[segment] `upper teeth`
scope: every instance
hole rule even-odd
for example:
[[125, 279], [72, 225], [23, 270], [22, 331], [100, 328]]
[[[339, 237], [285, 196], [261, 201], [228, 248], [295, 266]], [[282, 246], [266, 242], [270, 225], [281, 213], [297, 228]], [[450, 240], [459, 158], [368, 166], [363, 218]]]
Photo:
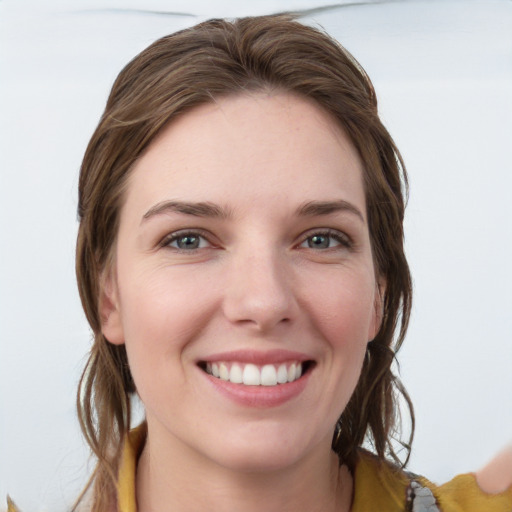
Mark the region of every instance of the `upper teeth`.
[[273, 386], [295, 381], [302, 375], [302, 363], [298, 362], [288, 363], [277, 365], [268, 364], [261, 367], [253, 364], [218, 362], [211, 363], [209, 361], [206, 365], [206, 372], [225, 381], [229, 381], [233, 383], [256, 386], [260, 385], [267, 386]]

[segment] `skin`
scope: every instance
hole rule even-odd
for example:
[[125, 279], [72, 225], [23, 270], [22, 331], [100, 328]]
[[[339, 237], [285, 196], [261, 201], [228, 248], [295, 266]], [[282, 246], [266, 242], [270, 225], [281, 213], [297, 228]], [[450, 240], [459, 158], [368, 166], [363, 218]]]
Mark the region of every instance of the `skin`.
[[494, 494], [502, 492], [512, 486], [512, 444], [509, 444], [499, 453], [485, 466], [476, 473], [477, 482], [484, 491], [490, 494]]
[[[137, 471], [138, 510], [292, 511], [349, 510], [352, 490], [352, 477], [330, 449], [335, 424], [356, 386], [368, 341], [374, 338], [379, 326], [380, 298], [385, 285], [375, 275], [368, 229], [361, 162], [353, 145], [335, 121], [311, 102], [285, 93], [261, 93], [232, 97], [202, 106], [171, 122], [138, 161], [131, 174], [121, 215], [114, 265], [105, 277], [101, 306], [104, 336], [112, 343], [126, 345], [131, 371], [147, 413], [148, 437]], [[267, 407], [237, 402], [217, 391], [199, 363], [225, 351], [243, 350], [262, 355], [276, 349], [300, 352], [313, 362], [302, 392], [281, 404]], [[214, 204], [216, 211], [201, 212], [161, 206], [169, 201]], [[337, 202], [332, 212], [303, 207], [311, 202]], [[200, 245], [190, 247], [184, 234], [195, 237]]]

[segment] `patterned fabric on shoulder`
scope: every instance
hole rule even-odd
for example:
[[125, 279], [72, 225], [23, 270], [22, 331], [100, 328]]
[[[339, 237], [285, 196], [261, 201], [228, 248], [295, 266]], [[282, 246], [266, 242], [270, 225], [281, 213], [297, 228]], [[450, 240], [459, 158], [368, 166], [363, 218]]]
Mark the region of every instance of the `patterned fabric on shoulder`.
[[429, 488], [421, 485], [418, 481], [413, 479], [410, 483], [407, 489], [406, 502], [407, 512], [441, 512], [436, 499]]

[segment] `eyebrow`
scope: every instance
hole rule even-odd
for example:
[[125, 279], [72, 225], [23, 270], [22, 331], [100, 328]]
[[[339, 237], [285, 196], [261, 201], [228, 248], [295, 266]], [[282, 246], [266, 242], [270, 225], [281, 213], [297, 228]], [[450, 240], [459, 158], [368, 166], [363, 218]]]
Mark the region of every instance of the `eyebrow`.
[[336, 201], [314, 201], [306, 202], [297, 209], [297, 215], [305, 217], [327, 215], [339, 212], [348, 212], [353, 214], [359, 218], [364, 224], [365, 220], [363, 214], [356, 206], [349, 202], [344, 200], [338, 200]]
[[144, 215], [142, 219], [142, 222], [152, 217], [163, 214], [172, 213], [177, 213], [199, 217], [207, 217], [220, 218], [224, 219], [230, 217], [230, 212], [227, 210], [213, 203], [207, 202], [193, 202], [171, 201], [163, 201], [150, 208]]
[[[230, 211], [216, 204], [208, 202], [186, 202], [169, 200], [158, 203], [152, 207], [143, 215], [142, 222], [154, 216], [171, 213], [177, 213], [199, 217], [205, 217], [226, 219], [231, 217]], [[348, 212], [353, 214], [358, 217], [361, 221], [365, 222], [364, 216], [358, 208], [349, 202], [341, 199], [336, 201], [310, 201], [303, 204], [296, 210], [296, 214], [301, 217], [309, 217], [327, 215], [339, 212]]]

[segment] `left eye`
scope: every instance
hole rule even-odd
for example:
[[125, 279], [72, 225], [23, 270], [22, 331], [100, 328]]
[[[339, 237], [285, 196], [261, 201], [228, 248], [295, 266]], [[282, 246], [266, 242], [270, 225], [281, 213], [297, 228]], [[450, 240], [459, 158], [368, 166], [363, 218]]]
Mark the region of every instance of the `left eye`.
[[203, 248], [209, 246], [209, 243], [204, 237], [197, 233], [192, 232], [190, 233], [180, 233], [174, 235], [166, 241], [165, 245], [181, 250], [193, 250]]
[[307, 237], [299, 246], [313, 249], [326, 249], [338, 246], [350, 247], [350, 243], [348, 239], [341, 234], [328, 232], [326, 233], [315, 233]]

